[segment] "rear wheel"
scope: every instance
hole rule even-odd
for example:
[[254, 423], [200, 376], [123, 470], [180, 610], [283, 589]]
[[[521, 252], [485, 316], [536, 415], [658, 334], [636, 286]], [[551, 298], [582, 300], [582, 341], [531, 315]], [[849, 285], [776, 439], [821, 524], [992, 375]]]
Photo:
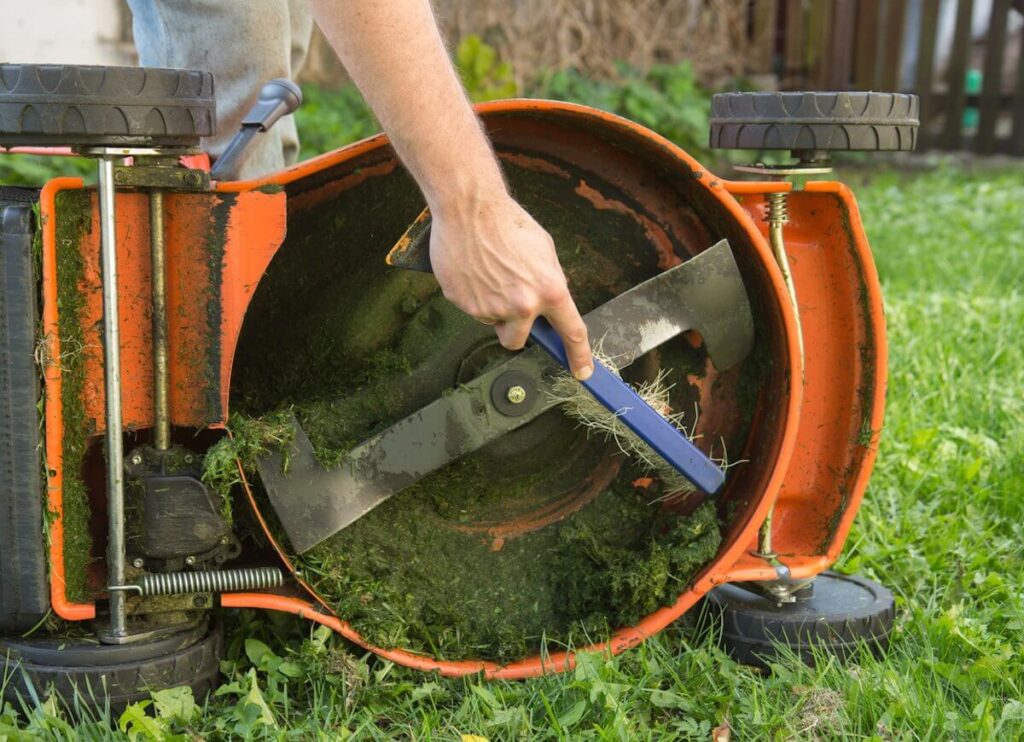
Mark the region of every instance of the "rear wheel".
[[37, 192], [28, 189], [0, 188], [0, 632], [23, 631], [35, 625], [46, 613], [49, 607], [47, 584], [38, 415], [39, 383], [35, 357], [37, 304], [32, 252], [33, 227], [32, 206]]
[[118, 645], [105, 645], [88, 638], [72, 639], [56, 636], [33, 639], [11, 638], [0, 640], [0, 659], [4, 664], [4, 699], [17, 707], [22, 703], [30, 707], [54, 695], [64, 707], [74, 710], [81, 705], [94, 709], [122, 710], [132, 703], [149, 698], [151, 691], [184, 686], [191, 688], [197, 701], [202, 701], [217, 684], [220, 660], [223, 654], [223, 634], [219, 625], [209, 629], [205, 622], [200, 627], [158, 639]]
[[204, 71], [131, 67], [42, 64], [0, 64], [0, 145], [78, 146], [189, 147], [199, 144], [199, 139], [216, 133], [212, 74]]

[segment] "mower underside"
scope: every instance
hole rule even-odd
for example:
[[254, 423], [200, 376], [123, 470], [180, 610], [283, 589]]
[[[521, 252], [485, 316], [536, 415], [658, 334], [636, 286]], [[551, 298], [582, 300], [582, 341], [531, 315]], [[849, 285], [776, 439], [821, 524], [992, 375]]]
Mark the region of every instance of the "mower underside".
[[[850, 195], [833, 184], [791, 196], [793, 270], [801, 298], [806, 356], [801, 366], [792, 306], [760, 225], [763, 193], [785, 184], [723, 183], [675, 147], [638, 127], [588, 109], [538, 101], [495, 104], [484, 116], [514, 194], [553, 236], [575, 299], [583, 313], [727, 238], [742, 275], [755, 323], [755, 347], [741, 363], [725, 371], [714, 368], [697, 332], [679, 336], [641, 357], [622, 374], [629, 382], [663, 384], [669, 405], [700, 449], [729, 466], [726, 486], [714, 500], [699, 492], [673, 493], [605, 438], [556, 408], [401, 492], [326, 543], [297, 558], [275, 524], [243, 445], [238, 445], [254, 519], [230, 492], [230, 477], [205, 476], [215, 503], [225, 495], [244, 551], [228, 568], [283, 561], [295, 578], [283, 592], [244, 590], [222, 595], [222, 604], [286, 610], [311, 616], [405, 664], [456, 673], [480, 670], [515, 677], [565, 665], [560, 649], [605, 640], [616, 652], [669, 624], [719, 581], [773, 579], [781, 562], [797, 577], [818, 574], [835, 558], [865, 483], [880, 417], [884, 355], [876, 284]], [[485, 328], [446, 303], [431, 276], [389, 269], [383, 257], [423, 208], [423, 199], [383, 138], [375, 138], [256, 182], [224, 184], [218, 192], [166, 194], [171, 401], [175, 443], [201, 458], [229, 426], [238, 441], [267, 446], [283, 413], [294, 412], [327, 467], [367, 437], [481, 374], [508, 356]], [[44, 232], [44, 320], [58, 346], [47, 375], [47, 452], [50, 506], [55, 513], [53, 604], [66, 619], [91, 619], [103, 594], [102, 474], [103, 392], [97, 326], [94, 200], [68, 179], [48, 184], [41, 205], [55, 225]], [[145, 193], [118, 193], [118, 213], [141, 217], [119, 233], [126, 451], [148, 443], [152, 423], [151, 358]], [[777, 555], [758, 554], [756, 533], [779, 492]], [[802, 411], [800, 401], [813, 382], [813, 406]]]

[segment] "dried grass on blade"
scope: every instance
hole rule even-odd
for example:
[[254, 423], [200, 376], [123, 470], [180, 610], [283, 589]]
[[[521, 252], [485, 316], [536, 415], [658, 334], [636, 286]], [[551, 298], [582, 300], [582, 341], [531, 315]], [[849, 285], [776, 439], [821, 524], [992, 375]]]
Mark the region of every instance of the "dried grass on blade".
[[[665, 493], [662, 499], [686, 494], [695, 491], [695, 486], [622, 422], [619, 415], [608, 410], [573, 377], [568, 373], [563, 373], [556, 378], [549, 391], [549, 396], [586, 429], [614, 442], [622, 452], [661, 480]], [[686, 425], [686, 414], [672, 411], [670, 396], [673, 385], [668, 382], [669, 369], [662, 369], [655, 378], [635, 386], [631, 385], [642, 399], [690, 440], [697, 440], [696, 427], [699, 412], [695, 405], [689, 430]], [[618, 376], [616, 361], [602, 352], [599, 344], [594, 349], [594, 358]], [[727, 464], [724, 451], [721, 458], [711, 457], [723, 469]]]

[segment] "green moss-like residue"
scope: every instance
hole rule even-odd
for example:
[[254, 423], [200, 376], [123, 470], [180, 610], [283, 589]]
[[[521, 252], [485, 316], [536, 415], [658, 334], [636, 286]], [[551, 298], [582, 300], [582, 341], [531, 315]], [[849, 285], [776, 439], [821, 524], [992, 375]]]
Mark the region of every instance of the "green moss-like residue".
[[687, 519], [667, 516], [622, 482], [603, 492], [571, 519], [507, 541], [496, 551], [482, 534], [455, 530], [433, 508], [459, 473], [445, 471], [386, 502], [370, 517], [364, 518], [300, 559], [306, 579], [369, 641], [381, 647], [408, 647], [450, 659], [478, 657], [507, 661], [537, 651], [546, 642], [579, 644], [605, 638], [611, 628], [633, 624], [645, 615], [675, 600], [695, 573], [715, 555], [720, 539], [714, 508], [708, 503]]
[[91, 512], [82, 470], [88, 442], [83, 397], [84, 369], [84, 340], [81, 320], [84, 298], [81, 288], [84, 264], [79, 243], [91, 227], [91, 208], [89, 192], [82, 190], [60, 192], [56, 198], [56, 219], [57, 289], [61, 356], [62, 408], [64, 425], [63, 448], [63, 514], [66, 597], [75, 602], [91, 599], [87, 581], [87, 571], [92, 558], [92, 541], [89, 523]]
[[[670, 512], [630, 483], [641, 473], [629, 462], [601, 490], [559, 521], [503, 538], [495, 526], [529, 516], [587, 480], [612, 453], [607, 444], [582, 432], [561, 410], [554, 410], [404, 490], [332, 538], [295, 560], [306, 579], [367, 641], [384, 648], [402, 647], [449, 659], [486, 658], [502, 661], [566, 644], [578, 645], [606, 638], [610, 630], [633, 623], [677, 598], [719, 549], [721, 538], [715, 508], [707, 503], [686, 517]], [[492, 331], [467, 318], [442, 298], [433, 277], [385, 268], [382, 257], [423, 207], [413, 182], [398, 170], [391, 176], [369, 179], [354, 192], [290, 218], [288, 239], [253, 298], [234, 365], [232, 441], [215, 450], [206, 481], [230, 488], [233, 455], [253, 469], [253, 454], [276, 444], [275, 416], [288, 409], [296, 414], [322, 463], [335, 466], [354, 444], [439, 397], [508, 355], [494, 344]], [[507, 173], [518, 198], [552, 235], [578, 305], [585, 312], [657, 272], [657, 258], [640, 223], [615, 209], [599, 211], [575, 192], [576, 181], [511, 167]], [[687, 374], [702, 374], [703, 354], [682, 341], [661, 350], [661, 366], [672, 365], [681, 409], [689, 409]], [[656, 371], [658, 363], [639, 362], [630, 371], [642, 377]]]

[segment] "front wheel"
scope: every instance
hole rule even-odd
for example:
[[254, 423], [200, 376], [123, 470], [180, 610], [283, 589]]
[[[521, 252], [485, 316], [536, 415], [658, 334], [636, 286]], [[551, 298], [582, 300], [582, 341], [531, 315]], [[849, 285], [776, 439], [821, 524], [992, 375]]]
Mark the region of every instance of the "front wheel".
[[808, 152], [847, 151], [911, 151], [915, 148], [919, 123], [919, 101], [916, 95], [878, 92], [739, 92], [713, 95], [709, 146], [718, 149], [784, 150]]

